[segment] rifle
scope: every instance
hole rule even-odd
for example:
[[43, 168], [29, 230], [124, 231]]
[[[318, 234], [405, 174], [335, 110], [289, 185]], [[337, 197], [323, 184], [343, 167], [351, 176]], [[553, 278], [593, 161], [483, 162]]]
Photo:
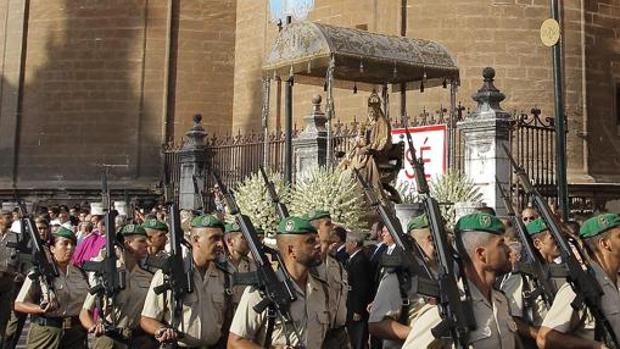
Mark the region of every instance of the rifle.
[[593, 268], [584, 261], [585, 271], [582, 267], [575, 255], [567, 239], [562, 232], [560, 226], [547, 203], [538, 191], [533, 186], [526, 172], [514, 159], [511, 153], [506, 146], [502, 144], [503, 149], [510, 161], [514, 170], [525, 191], [530, 197], [548, 226], [549, 230], [560, 250], [561, 259], [564, 264], [567, 271], [567, 280], [575, 293], [577, 298], [570, 305], [577, 310], [583, 305], [587, 307], [597, 323], [597, 330], [601, 331], [602, 336], [597, 336], [597, 340], [603, 340], [608, 347], [613, 348], [620, 348], [618, 340], [612, 327], [602, 310], [600, 302], [603, 292], [600, 285], [594, 276]]
[[201, 209], [203, 212], [207, 209], [205, 203], [203, 192], [200, 189], [198, 185], [197, 179], [195, 175], [192, 175], [193, 186], [194, 190], [194, 194], [198, 196], [200, 201]]
[[[462, 260], [447, 241], [447, 235], [444, 230], [438, 202], [431, 196], [424, 170], [424, 163], [422, 158], [416, 158], [416, 153], [411, 136], [407, 128], [405, 128], [406, 137], [411, 154], [410, 164], [413, 168], [418, 191], [422, 196], [432, 238], [435, 245], [439, 268], [437, 276], [440, 291], [439, 306], [442, 322], [435, 327], [431, 331], [436, 339], [450, 334], [457, 348], [466, 348], [468, 344], [469, 334], [476, 326], [467, 278], [463, 276], [462, 280], [465, 297], [461, 298], [454, 268], [456, 261], [461, 275], [463, 270]], [[457, 245], [463, 243], [456, 237]], [[461, 248], [462, 253], [465, 249]]]
[[[224, 185], [216, 173], [212, 172], [213, 179], [222, 191], [227, 206], [231, 215], [235, 217], [236, 221], [240, 228], [243, 235], [247, 241], [252, 255], [256, 262], [257, 267], [256, 274], [256, 286], [263, 298], [253, 309], [259, 314], [268, 308], [268, 313], [269, 321], [274, 321], [276, 316], [281, 319], [284, 329], [291, 328], [297, 337], [301, 339], [300, 333], [296, 327], [290, 313], [290, 306], [297, 298], [292, 281], [284, 269], [284, 265], [281, 259], [278, 260], [279, 267], [277, 273], [272, 269], [272, 265], [266, 255], [266, 251], [279, 256], [278, 252], [268, 248], [260, 243], [255, 229], [249, 217], [241, 213], [239, 208], [233, 196]], [[265, 347], [270, 347], [271, 343], [265, 343]], [[266, 342], [270, 342], [269, 334], [266, 339]]]
[[533, 243], [522, 220], [516, 216], [514, 209], [501, 184], [496, 180], [497, 185], [505, 207], [513, 227], [522, 243], [524, 253], [521, 255], [525, 257], [523, 261], [519, 263], [519, 270], [531, 276], [534, 290], [529, 297], [529, 303], [538, 296], [540, 290], [540, 295], [548, 309], [552, 304], [557, 290], [551, 279], [552, 275], [550, 266], [543, 262], [534, 248]]
[[50, 302], [55, 301], [55, 292], [53, 284], [54, 279], [59, 276], [59, 270], [52, 257], [50, 252], [41, 239], [32, 215], [28, 214], [24, 201], [18, 200], [17, 201], [22, 216], [21, 220], [22, 228], [21, 237], [17, 243], [8, 242], [7, 246], [15, 249], [22, 255], [30, 255], [33, 266], [33, 272], [28, 276], [32, 280], [39, 280], [41, 287], [42, 295], [41, 308], [45, 308]]
[[281, 202], [279, 197], [275, 189], [274, 183], [268, 179], [267, 175], [263, 167], [260, 165], [259, 169], [265, 183], [266, 188], [280, 218], [283, 219], [289, 217], [289, 213], [287, 207]]
[[[106, 335], [123, 340], [120, 329], [116, 328], [116, 321], [114, 307], [115, 303], [115, 299], [119, 292], [125, 288], [126, 284], [126, 272], [117, 269], [117, 262], [116, 247], [122, 247], [116, 238], [115, 223], [115, 218], [116, 214], [109, 210], [105, 214], [104, 218], [106, 241], [105, 248], [106, 254], [102, 261], [87, 261], [83, 263], [82, 269], [87, 272], [93, 272], [97, 281], [96, 285], [89, 290], [89, 293], [96, 296], [96, 304]], [[110, 315], [112, 320], [108, 322], [107, 315]]]
[[[178, 333], [178, 338], [182, 338], [184, 334], [179, 328], [183, 325], [183, 300], [186, 295], [193, 293], [194, 289], [193, 280], [193, 263], [190, 256], [190, 262], [189, 271], [186, 270], [182, 247], [184, 245], [190, 252], [192, 248], [190, 244], [185, 240], [181, 226], [180, 214], [177, 203], [172, 202], [170, 205], [170, 226], [171, 230], [170, 237], [170, 242], [171, 250], [169, 256], [163, 259], [161, 258], [148, 256], [146, 260], [146, 264], [161, 270], [165, 276], [163, 284], [154, 288], [154, 292], [159, 295], [167, 291], [171, 292], [170, 302], [171, 314], [170, 327]], [[175, 342], [166, 344], [168, 348], [177, 348], [179, 343]]]
[[[425, 263], [424, 255], [419, 246], [403, 233], [401, 226], [388, 210], [380, 201], [371, 185], [362, 177], [357, 169], [353, 169], [353, 172], [362, 187], [369, 204], [377, 212], [401, 253], [395, 262], [390, 261], [390, 265], [397, 264], [408, 272], [403, 274], [404, 278], [402, 287], [408, 290], [408, 292], [416, 292], [431, 297], [438, 297], [439, 291], [437, 284], [434, 279], [433, 274]], [[417, 282], [417, 289], [413, 290], [411, 286], [416, 283], [415, 279]]]

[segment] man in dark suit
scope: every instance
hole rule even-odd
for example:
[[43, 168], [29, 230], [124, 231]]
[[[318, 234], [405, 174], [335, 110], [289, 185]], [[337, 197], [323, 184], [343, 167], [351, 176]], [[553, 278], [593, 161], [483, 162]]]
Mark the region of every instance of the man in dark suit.
[[347, 234], [347, 230], [341, 226], [335, 226], [331, 234], [330, 239], [331, 244], [330, 245], [330, 250], [334, 256], [342, 265], [346, 265], [349, 256], [345, 248], [345, 243]]
[[373, 294], [372, 285], [372, 276], [369, 272], [370, 268], [370, 262], [367, 256], [362, 252], [364, 238], [360, 234], [352, 232], [347, 235], [345, 247], [349, 257], [346, 266], [348, 275], [349, 289], [347, 301], [347, 328], [351, 341], [353, 349], [367, 349], [369, 337], [368, 330], [368, 313], [367, 308], [372, 299]]

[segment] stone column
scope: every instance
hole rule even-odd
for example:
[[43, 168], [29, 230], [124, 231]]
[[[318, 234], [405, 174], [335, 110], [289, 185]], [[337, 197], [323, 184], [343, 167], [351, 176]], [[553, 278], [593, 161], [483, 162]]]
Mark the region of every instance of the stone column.
[[293, 145], [295, 157], [295, 166], [296, 176], [298, 176], [305, 170], [313, 167], [325, 165], [327, 156], [327, 130], [325, 126], [327, 119], [325, 115], [321, 110], [321, 103], [322, 99], [320, 95], [316, 95], [312, 100], [313, 106], [312, 112], [304, 118], [304, 128], [297, 138], [293, 140]]
[[179, 153], [180, 171], [179, 196], [179, 207], [182, 209], [196, 209], [201, 207], [200, 193], [194, 193], [193, 176], [197, 178], [200, 184], [205, 178], [206, 170], [207, 152], [207, 145], [205, 141], [207, 134], [201, 123], [202, 117], [199, 113], [193, 117], [193, 126], [185, 133], [186, 141]]
[[505, 95], [498, 90], [493, 83], [496, 71], [492, 68], [488, 67], [483, 69], [484, 84], [472, 98], [478, 103], [476, 111], [467, 116], [464, 121], [458, 123], [458, 127], [463, 133], [465, 141], [465, 173], [480, 189], [483, 195], [483, 201], [487, 206], [492, 207], [497, 211], [498, 216], [505, 216], [506, 212], [497, 185], [497, 181], [506, 188], [510, 180], [511, 167], [508, 159], [501, 145], [506, 145], [510, 150], [511, 115], [500, 108], [500, 102], [505, 99]]

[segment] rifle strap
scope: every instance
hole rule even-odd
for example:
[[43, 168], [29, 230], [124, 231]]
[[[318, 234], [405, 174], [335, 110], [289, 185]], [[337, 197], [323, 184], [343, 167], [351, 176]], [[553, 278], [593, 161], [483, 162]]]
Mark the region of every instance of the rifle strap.
[[399, 290], [402, 302], [401, 310], [398, 322], [404, 325], [409, 326], [409, 313], [411, 305], [408, 293], [411, 287], [411, 278], [407, 271], [401, 268], [397, 268], [395, 272], [398, 279], [399, 285]]
[[263, 345], [264, 348], [271, 348], [273, 331], [274, 329], [276, 316], [275, 311], [272, 307], [273, 306], [269, 306], [267, 310], [267, 323], [265, 335], [265, 339]]

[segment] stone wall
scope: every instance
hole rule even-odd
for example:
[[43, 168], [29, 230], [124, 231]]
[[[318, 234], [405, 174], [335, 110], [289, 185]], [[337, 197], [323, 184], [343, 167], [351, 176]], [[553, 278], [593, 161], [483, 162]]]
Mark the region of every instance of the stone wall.
[[620, 0], [585, 1], [585, 32], [584, 39], [586, 44], [584, 48], [586, 55], [586, 91], [587, 125], [584, 130], [583, 139], [587, 140], [587, 147], [585, 151], [588, 160], [586, 165], [589, 173], [599, 182], [617, 182], [620, 171], [620, 122], [617, 118], [617, 111], [620, 106], [615, 104], [615, 93], [620, 80]]
[[[130, 183], [131, 187], [150, 187], [160, 177], [160, 148], [167, 138], [180, 139], [191, 123], [192, 114], [203, 113], [208, 131], [220, 133], [231, 129], [236, 0], [177, 0], [177, 11], [171, 11], [172, 0], [110, 0], [102, 1], [80, 0], [48, 0], [44, 1], [0, 0], [0, 28], [7, 28], [0, 39], [2, 82], [0, 115], [0, 189], [19, 188], [97, 188], [101, 164], [112, 164], [111, 179], [119, 183]], [[170, 34], [178, 33], [178, 44], [170, 51]], [[174, 123], [166, 127], [167, 117]]]

